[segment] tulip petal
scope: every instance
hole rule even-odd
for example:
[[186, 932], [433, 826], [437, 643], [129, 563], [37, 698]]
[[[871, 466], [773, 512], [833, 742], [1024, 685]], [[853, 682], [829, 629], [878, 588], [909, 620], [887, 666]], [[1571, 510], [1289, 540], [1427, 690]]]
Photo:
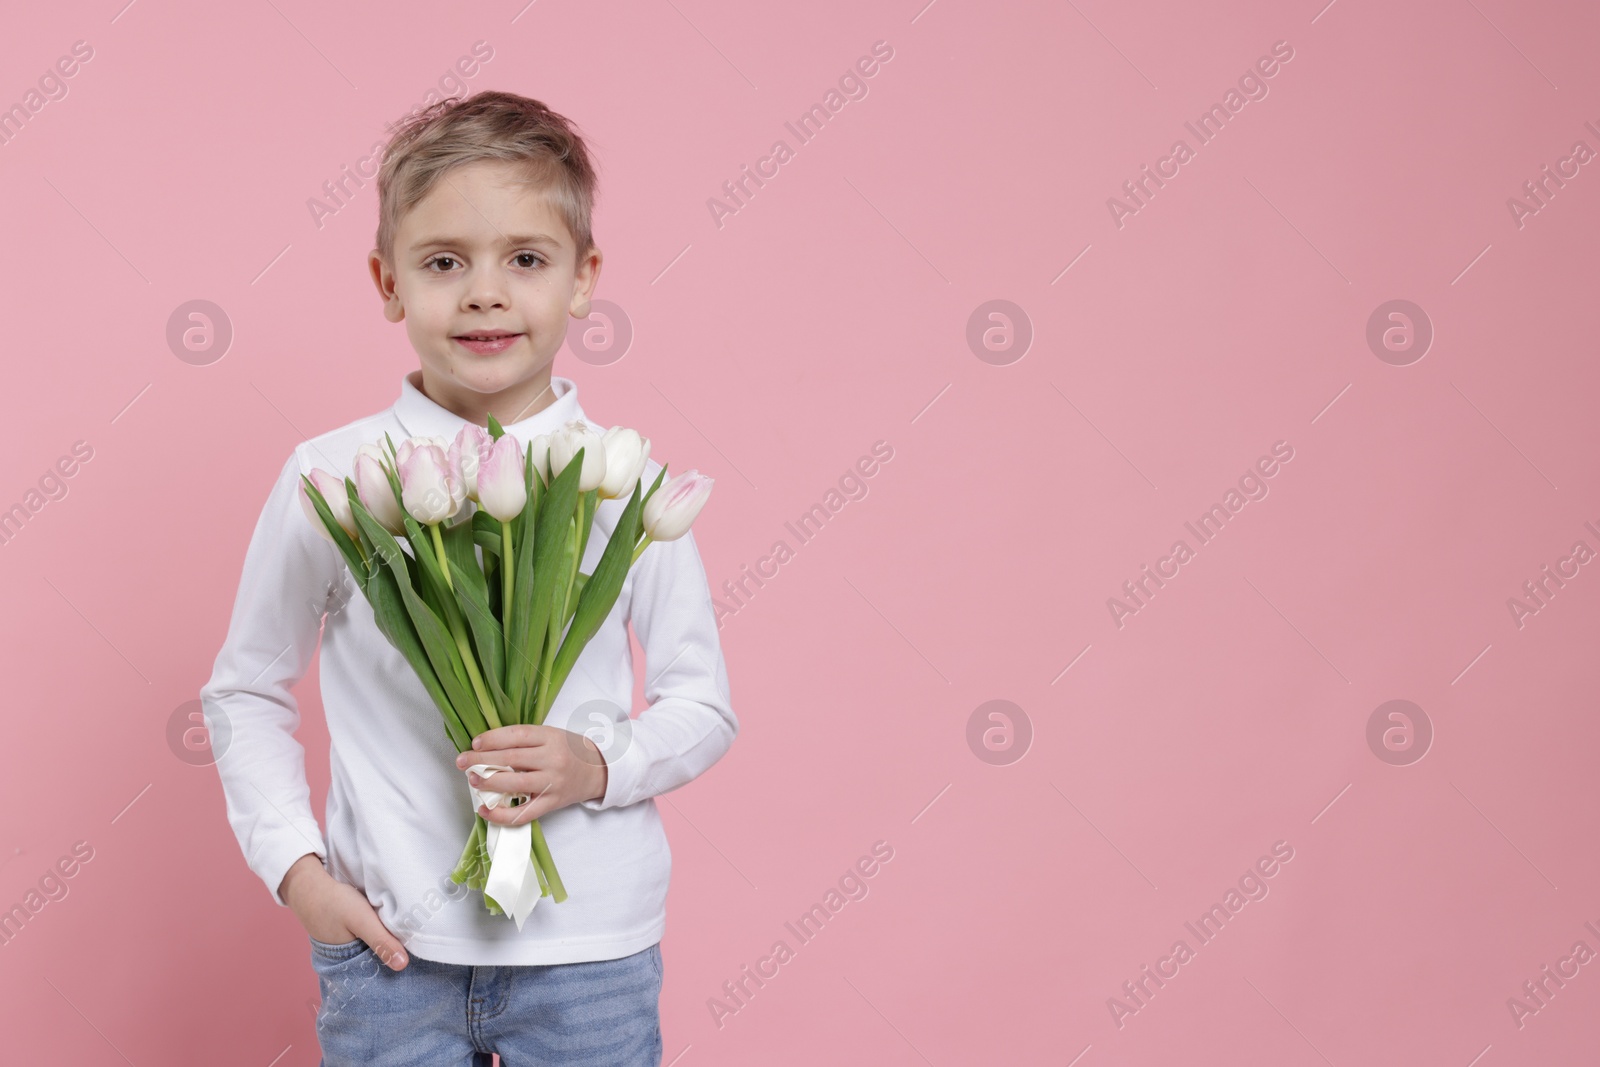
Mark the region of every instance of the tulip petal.
[[492, 443], [478, 473], [478, 500], [481, 507], [496, 519], [509, 522], [522, 512], [527, 500], [527, 487], [524, 475], [524, 454], [520, 444], [513, 435], [506, 433]]
[[402, 500], [406, 512], [419, 523], [426, 525], [440, 522], [455, 516], [465, 501], [464, 489], [458, 476], [451, 468], [445, 449], [436, 443], [428, 442], [413, 446], [401, 464]]
[[715, 479], [692, 470], [669, 479], [644, 505], [643, 524], [652, 541], [670, 541], [681, 537], [687, 532], [709, 497]]

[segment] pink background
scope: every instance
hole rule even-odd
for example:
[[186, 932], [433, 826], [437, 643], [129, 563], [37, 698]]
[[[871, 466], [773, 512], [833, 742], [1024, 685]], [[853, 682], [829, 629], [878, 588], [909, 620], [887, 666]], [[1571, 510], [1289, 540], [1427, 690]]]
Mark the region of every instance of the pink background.
[[[246, 543], [271, 480], [294, 443], [389, 405], [416, 356], [384, 319], [364, 269], [377, 209], [371, 183], [318, 228], [306, 205], [481, 39], [495, 54], [465, 85], [531, 94], [578, 121], [602, 163], [600, 296], [621, 306], [635, 333], [625, 356], [601, 366], [560, 354], [591, 417], [642, 428], [673, 467], [711, 472], [718, 489], [695, 532], [716, 593], [785, 538], [795, 553], [722, 627], [741, 736], [723, 763], [661, 804], [676, 859], [665, 946], [664, 1064], [1550, 1064], [1592, 1060], [1600, 1026], [1600, 963], [1589, 963], [1519, 1028], [1506, 1002], [1600, 926], [1594, 769], [1600, 576], [1590, 563], [1519, 629], [1507, 601], [1600, 527], [1594, 299], [1600, 163], [1591, 162], [1520, 229], [1506, 203], [1600, 124], [1596, 8], [1575, 2], [1029, 4], [723, 3], [217, 4], [112, 1], [33, 6], [0, 37], [0, 104], [10, 105], [79, 39], [95, 54], [0, 152], [8, 370], [0, 507], [18, 503], [80, 439], [94, 455], [0, 552], [10, 704], [0, 827], [0, 906], [10, 908], [79, 840], [95, 855], [0, 955], [6, 1056], [18, 1062], [316, 1064], [314, 981], [303, 931], [248, 870], [227, 825], [215, 769], [176, 758], [167, 725], [207, 678], [224, 634]], [[1227, 127], [1119, 229], [1105, 203], [1176, 140], [1279, 40], [1295, 52]], [[868, 887], [719, 1027], [708, 1006], [879, 840], [895, 850]], [[1392, 366], [1367, 346], [1368, 316], [1394, 298], [1420, 305], [1436, 333], [1423, 358]], [[194, 366], [168, 348], [167, 318], [194, 298], [223, 307], [235, 334], [223, 358]], [[1435, 734], [1421, 761], [1390, 765], [1368, 747], [1368, 717], [1396, 698], [1420, 706]], [[881, 39], [894, 54], [809, 145], [784, 130]], [[1185, 930], [1279, 840], [1294, 855], [1207, 946]], [[1210, 545], [1185, 530], [1281, 440], [1294, 452]], [[880, 440], [894, 455], [807, 545], [786, 530]], [[1033, 341], [981, 360], [966, 339], [970, 316], [995, 298], [1021, 307]], [[795, 157], [720, 229], [705, 204], [783, 136]], [[1182, 537], [1196, 555], [1120, 628], [1106, 603]], [[1195, 956], [1120, 1027], [1106, 1002], [1183, 937]], [[313, 673], [299, 689], [319, 819], [328, 744]], [[1010, 750], [968, 746], [968, 721], [988, 700], [1014, 701]]]

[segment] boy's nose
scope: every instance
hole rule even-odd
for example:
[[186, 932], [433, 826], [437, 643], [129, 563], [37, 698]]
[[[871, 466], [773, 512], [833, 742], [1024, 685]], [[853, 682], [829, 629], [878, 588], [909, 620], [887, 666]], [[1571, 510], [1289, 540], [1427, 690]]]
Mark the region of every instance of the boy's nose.
[[471, 310], [481, 311], [491, 309], [505, 309], [509, 304], [508, 291], [503, 280], [491, 272], [479, 272], [472, 280], [465, 303]]

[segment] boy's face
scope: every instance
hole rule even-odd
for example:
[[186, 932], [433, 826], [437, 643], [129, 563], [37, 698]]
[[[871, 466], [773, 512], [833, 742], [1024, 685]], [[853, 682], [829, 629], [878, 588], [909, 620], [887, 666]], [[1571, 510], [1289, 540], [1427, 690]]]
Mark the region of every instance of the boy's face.
[[584, 317], [599, 274], [601, 254], [594, 248], [579, 262], [574, 240], [560, 216], [535, 187], [518, 182], [521, 172], [513, 163], [482, 161], [453, 167], [397, 225], [391, 264], [374, 249], [368, 262], [389, 322], [403, 322], [420, 360], [424, 393], [442, 406], [481, 425], [490, 411], [505, 425], [519, 420], [554, 402], [548, 386], [555, 353], [564, 341], [568, 315]]

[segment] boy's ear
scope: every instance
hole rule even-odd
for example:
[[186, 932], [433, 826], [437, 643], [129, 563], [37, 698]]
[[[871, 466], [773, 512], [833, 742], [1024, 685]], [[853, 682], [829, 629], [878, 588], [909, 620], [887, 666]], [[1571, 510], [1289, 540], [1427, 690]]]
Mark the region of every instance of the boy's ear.
[[590, 311], [590, 298], [597, 284], [603, 257], [598, 247], [591, 246], [588, 253], [577, 265], [574, 276], [575, 286], [569, 308], [571, 315], [578, 318], [587, 318]]
[[393, 323], [401, 322], [404, 317], [404, 310], [395, 288], [395, 275], [378, 250], [374, 248], [369, 254], [369, 270], [376, 286], [384, 302], [383, 312], [386, 319]]

